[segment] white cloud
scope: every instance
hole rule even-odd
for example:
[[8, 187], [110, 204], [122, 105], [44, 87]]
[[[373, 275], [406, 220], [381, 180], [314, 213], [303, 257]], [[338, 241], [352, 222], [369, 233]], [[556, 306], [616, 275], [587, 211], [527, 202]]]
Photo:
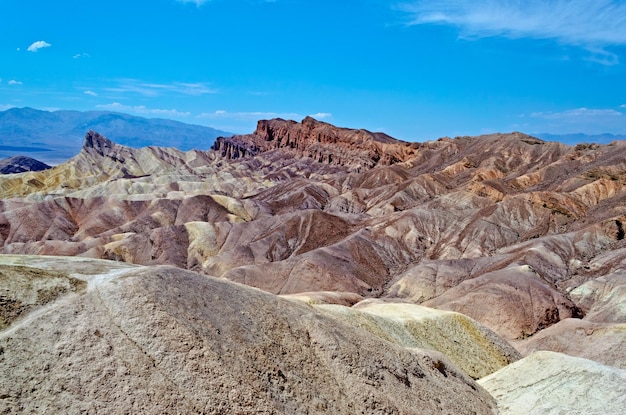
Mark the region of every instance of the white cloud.
[[84, 94], [86, 94], [92, 96], [97, 96], [99, 95], [95, 92], [90, 90], [86, 90], [85, 92], [84, 90]]
[[218, 110], [211, 113], [203, 113], [197, 116], [200, 118], [217, 119], [233, 119], [241, 121], [256, 121], [260, 119], [266, 119], [279, 118], [297, 120], [304, 118], [302, 114], [294, 113], [261, 112], [230, 112], [222, 110]]
[[615, 64], [617, 56], [603, 49], [608, 46], [626, 44], [626, 2], [619, 0], [487, 0], [480, 1], [470, 0], [418, 0], [401, 5], [400, 9], [408, 13], [411, 17], [410, 24], [436, 24], [457, 26], [463, 36], [476, 38], [498, 36], [512, 38], [554, 39], [564, 44], [580, 46], [589, 50], [592, 56], [589, 60], [605, 64]]
[[52, 45], [44, 41], [37, 41], [33, 43], [27, 48], [27, 51], [32, 52], [36, 52], [40, 49], [49, 47]]
[[619, 107], [621, 108], [626, 108], [626, 104], [624, 104]]
[[82, 52], [84, 53], [79, 53], [75, 54], [72, 56], [74, 59], [83, 58], [88, 58], [91, 56], [87, 53], [86, 53]]
[[177, 0], [178, 2], [185, 3], [192, 3], [196, 4], [197, 7], [199, 7], [204, 3], [208, 1], [206, 0]]
[[15, 106], [10, 104], [0, 104], [0, 111], [4, 111], [13, 108], [15, 108]]
[[8, 83], [10, 85], [22, 85], [24, 84], [20, 81], [14, 80], [9, 80]]
[[575, 133], [598, 134], [607, 133], [622, 134], [626, 133], [626, 123], [624, 119], [625, 114], [614, 109], [592, 109], [584, 107], [557, 112], [535, 112], [527, 115], [524, 119], [523, 127], [526, 131], [539, 132], [543, 132], [555, 134], [568, 134]]
[[309, 115], [312, 117], [319, 120], [319, 119], [323, 119], [332, 117], [332, 115], [333, 114], [329, 113], [320, 112], [315, 114]]
[[111, 111], [125, 112], [129, 112], [142, 115], [154, 115], [172, 117], [188, 117], [192, 114], [188, 112], [181, 112], [175, 109], [158, 109], [148, 108], [142, 105], [136, 106], [131, 106], [122, 104], [118, 102], [108, 104], [96, 105], [96, 108]]
[[[211, 127], [218, 128], [227, 131], [242, 133], [253, 131], [259, 120], [279, 118], [283, 119], [299, 121], [306, 117], [302, 114], [293, 112], [273, 112], [261, 111], [239, 112], [232, 112], [224, 110], [218, 110], [213, 112], [207, 112], [197, 115], [196, 118], [200, 119], [209, 120]], [[315, 114], [311, 114], [311, 117], [318, 119], [327, 118], [333, 116], [329, 113], [320, 112]]]
[[582, 108], [568, 110], [561, 112], [537, 112], [530, 114], [531, 117], [536, 118], [541, 118], [549, 120], [572, 120], [606, 118], [620, 117], [624, 115], [620, 112], [612, 109], [590, 109], [582, 107]]
[[106, 88], [106, 91], [118, 93], [129, 93], [138, 94], [144, 96], [153, 97], [161, 95], [164, 93], [176, 93], [185, 95], [198, 96], [208, 94], [214, 94], [218, 91], [210, 87], [205, 83], [192, 83], [176, 82], [169, 84], [150, 83], [134, 79], [122, 79], [117, 81], [118, 84], [114, 87]]

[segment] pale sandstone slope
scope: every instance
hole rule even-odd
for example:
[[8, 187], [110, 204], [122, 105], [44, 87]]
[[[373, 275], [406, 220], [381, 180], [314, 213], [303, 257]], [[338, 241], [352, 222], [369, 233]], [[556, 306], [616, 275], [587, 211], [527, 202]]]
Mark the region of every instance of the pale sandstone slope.
[[604, 365], [585, 359], [573, 357], [558, 353], [545, 351], [535, 353], [502, 369], [497, 372], [477, 381], [496, 398], [500, 410], [503, 415], [549, 414], [554, 415], [622, 415], [626, 406], [626, 371]]
[[493, 332], [471, 319], [461, 314], [409, 304], [379, 302], [375, 300], [366, 300], [356, 304], [350, 308], [338, 305], [314, 305], [319, 309], [338, 319], [388, 341], [409, 348], [418, 348], [438, 351], [446, 356], [457, 366], [472, 378], [477, 379], [488, 375], [517, 360], [521, 357], [515, 349]]

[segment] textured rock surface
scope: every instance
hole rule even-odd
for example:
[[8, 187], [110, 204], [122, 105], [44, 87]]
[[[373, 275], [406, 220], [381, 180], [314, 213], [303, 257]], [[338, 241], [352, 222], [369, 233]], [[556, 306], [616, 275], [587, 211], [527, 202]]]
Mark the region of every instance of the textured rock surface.
[[549, 414], [606, 415], [622, 415], [626, 406], [626, 371], [602, 365], [589, 360], [552, 352], [537, 352], [479, 381], [497, 400], [499, 409], [503, 415]]
[[0, 329], [4, 329], [16, 320], [32, 311], [57, 299], [64, 294], [82, 291], [86, 285], [84, 281], [53, 271], [36, 269], [20, 266], [2, 266], [0, 270], [0, 322]]
[[454, 138], [422, 143], [403, 143], [381, 134], [339, 128], [307, 118], [302, 123], [280, 120], [260, 121], [255, 134], [218, 140], [213, 151], [181, 151], [159, 148], [132, 149], [115, 144], [96, 133], [89, 133], [80, 155], [50, 171], [0, 177], [0, 251], [4, 253], [56, 254], [115, 259], [138, 264], [168, 264], [243, 283], [277, 294], [335, 291], [405, 301], [463, 313], [510, 340], [526, 340], [563, 320], [573, 318], [596, 324], [625, 324], [626, 216], [626, 143], [569, 146], [547, 142], [519, 133]]
[[425, 307], [409, 304], [378, 302], [371, 299], [355, 304], [352, 308], [335, 305], [317, 305], [316, 307], [350, 324], [385, 340], [410, 348], [421, 348], [441, 352], [468, 375], [475, 379], [481, 378], [490, 374], [521, 357], [517, 351], [493, 332], [462, 314], [432, 309]]
[[[278, 413], [343, 414], [366, 413], [442, 414], [496, 414], [495, 400], [445, 358], [436, 352], [411, 350], [386, 342], [334, 319], [305, 304], [286, 300], [257, 290], [170, 267], [121, 267], [114, 262], [108, 272], [106, 262], [38, 257], [33, 259], [33, 266], [61, 270], [88, 282], [88, 289], [77, 295], [66, 295], [53, 302], [32, 317], [15, 321], [11, 327], [0, 332], [0, 412], [5, 413], [187, 413]], [[7, 262], [13, 266], [19, 257], [10, 257]]]
[[626, 348], [626, 324], [595, 323], [586, 320], [574, 319], [565, 319], [554, 325], [541, 331], [533, 337], [513, 343], [515, 347], [524, 355], [528, 355], [533, 352], [542, 350], [560, 352], [569, 355], [593, 360], [606, 365], [626, 369], [626, 360], [623, 355]]
[[[389, 165], [407, 160], [416, 154], [416, 147], [391, 137], [383, 133], [374, 133], [364, 130], [353, 130], [335, 127], [307, 116], [301, 123], [279, 119], [259, 121], [256, 131], [252, 135], [236, 136], [229, 138], [219, 137], [212, 148], [228, 159], [235, 159], [244, 158], [275, 150], [284, 150], [294, 156], [307, 158], [323, 163], [345, 166], [352, 170], [358, 171], [378, 165]], [[280, 158], [284, 157], [281, 153]]]

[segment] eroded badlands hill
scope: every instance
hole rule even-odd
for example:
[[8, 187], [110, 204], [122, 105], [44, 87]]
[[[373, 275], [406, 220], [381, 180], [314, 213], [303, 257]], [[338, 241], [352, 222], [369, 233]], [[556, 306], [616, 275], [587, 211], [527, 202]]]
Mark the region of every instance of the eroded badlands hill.
[[[60, 292], [54, 299], [34, 305], [26, 316], [0, 332], [0, 412], [10, 414], [24, 413], [191, 414], [329, 414], [497, 414], [495, 400], [440, 353], [402, 347], [380, 339], [304, 304], [287, 300], [258, 290], [171, 267], [140, 267], [81, 258], [0, 256], [0, 275], [11, 272], [24, 283], [10, 288], [14, 296], [22, 298], [33, 292], [42, 292], [41, 280], [49, 273], [51, 280], [78, 280], [82, 285], [79, 289]], [[6, 281], [0, 279], [0, 298], [5, 299]]]
[[307, 116], [301, 123], [279, 119], [259, 121], [256, 131], [252, 134], [227, 138], [222, 137], [218, 138], [212, 148], [226, 158], [236, 159], [254, 156], [264, 152], [264, 157], [272, 157], [279, 161], [284, 160], [286, 154], [296, 158], [309, 158], [324, 164], [345, 166], [350, 170], [359, 171], [379, 165], [389, 165], [407, 160], [416, 154], [416, 145], [397, 140], [383, 133], [373, 133], [366, 130], [355, 130], [336, 127], [330, 124], [318, 121]]
[[[624, 301], [626, 197], [626, 143], [569, 146], [547, 142], [519, 133], [454, 138], [422, 143], [405, 143], [379, 133], [344, 129], [307, 118], [302, 123], [280, 120], [261, 121], [252, 135], [218, 139], [212, 152], [152, 148], [132, 149], [115, 144], [94, 132], [88, 134], [81, 154], [49, 171], [0, 178], [0, 242], [4, 253], [76, 255], [148, 265], [169, 264], [250, 285], [278, 295], [331, 290], [412, 303], [466, 314], [508, 339], [517, 341], [525, 352], [558, 345], [560, 351], [580, 355], [582, 351], [567, 342], [576, 326], [557, 324], [571, 318], [601, 329], [611, 337], [612, 364], [624, 365]], [[605, 335], [586, 336], [586, 357], [602, 345]]]

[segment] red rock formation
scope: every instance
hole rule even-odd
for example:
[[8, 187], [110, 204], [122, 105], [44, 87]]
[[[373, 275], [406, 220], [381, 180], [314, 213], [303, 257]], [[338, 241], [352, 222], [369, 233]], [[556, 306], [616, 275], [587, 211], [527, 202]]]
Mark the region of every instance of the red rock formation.
[[259, 121], [256, 130], [253, 134], [228, 138], [219, 137], [212, 148], [228, 159], [234, 160], [280, 149], [295, 157], [306, 158], [322, 163], [346, 166], [351, 170], [358, 171], [380, 165], [389, 165], [408, 160], [416, 154], [417, 145], [395, 139], [383, 133], [373, 133], [366, 130], [355, 130], [336, 127], [330, 124], [318, 121], [307, 116], [301, 123], [279, 119]]

